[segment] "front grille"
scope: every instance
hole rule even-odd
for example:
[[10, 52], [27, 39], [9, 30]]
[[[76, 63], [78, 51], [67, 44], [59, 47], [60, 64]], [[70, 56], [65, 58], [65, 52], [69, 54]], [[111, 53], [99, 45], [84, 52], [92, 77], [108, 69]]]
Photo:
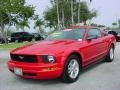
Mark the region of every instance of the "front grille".
[[34, 55], [19, 55], [11, 54], [11, 58], [13, 61], [24, 62], [33, 63], [37, 63], [38, 61], [37, 62], [37, 57]]

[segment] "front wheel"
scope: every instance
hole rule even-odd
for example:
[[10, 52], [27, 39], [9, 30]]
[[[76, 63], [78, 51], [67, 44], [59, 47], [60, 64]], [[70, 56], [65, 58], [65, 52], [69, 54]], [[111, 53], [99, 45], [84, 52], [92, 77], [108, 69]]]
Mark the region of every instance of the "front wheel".
[[0, 40], [0, 44], [2, 44], [2, 40]]
[[0, 40], [0, 44], [1, 44], [5, 43], [5, 40]]
[[110, 62], [112, 62], [114, 59], [114, 50], [113, 46], [111, 46], [107, 55], [105, 61]]
[[64, 71], [62, 77], [62, 81], [68, 83], [70, 83], [74, 82], [78, 79], [80, 72], [80, 62], [79, 58], [75, 55], [71, 55], [68, 59], [65, 65]]

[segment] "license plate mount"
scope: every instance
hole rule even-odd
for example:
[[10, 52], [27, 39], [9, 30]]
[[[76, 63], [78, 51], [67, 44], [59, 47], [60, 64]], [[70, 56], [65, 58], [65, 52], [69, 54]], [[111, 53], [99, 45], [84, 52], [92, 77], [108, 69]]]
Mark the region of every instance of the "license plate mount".
[[17, 76], [18, 75], [22, 76], [23, 74], [22, 69], [20, 68], [14, 68], [14, 72]]

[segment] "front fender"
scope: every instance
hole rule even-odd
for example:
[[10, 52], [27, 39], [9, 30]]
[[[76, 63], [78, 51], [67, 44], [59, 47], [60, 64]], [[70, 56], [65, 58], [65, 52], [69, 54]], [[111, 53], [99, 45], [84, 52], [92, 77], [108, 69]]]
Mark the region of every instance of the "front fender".
[[71, 48], [73, 49], [70, 48], [68, 49], [66, 49], [62, 55], [63, 59], [64, 57], [64, 62], [63, 60], [64, 64], [65, 64], [70, 55], [74, 54], [75, 53], [79, 54], [82, 60], [82, 54], [81, 50], [80, 50], [76, 48]]

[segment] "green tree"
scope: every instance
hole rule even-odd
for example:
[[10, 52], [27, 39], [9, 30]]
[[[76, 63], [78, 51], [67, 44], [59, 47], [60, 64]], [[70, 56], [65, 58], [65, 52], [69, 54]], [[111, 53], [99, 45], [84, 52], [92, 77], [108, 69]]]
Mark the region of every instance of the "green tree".
[[[66, 26], [64, 27], [67, 27], [71, 25], [75, 25], [80, 21], [84, 23], [86, 26], [86, 21], [89, 20], [90, 20], [97, 15], [96, 11], [90, 11], [88, 6], [87, 6], [86, 2], [78, 2], [75, 0], [73, 0], [73, 2], [71, 5], [71, 0], [58, 0], [59, 9], [59, 18], [60, 26], [62, 27]], [[57, 6], [57, 5], [55, 1], [57, 1], [57, 0], [53, 0], [52, 3], [52, 7], [48, 8], [45, 12], [44, 19], [45, 17], [45, 21], [46, 21], [48, 26], [52, 28], [52, 27], [56, 28], [57, 27], [58, 19], [57, 8], [56, 10]], [[80, 20], [77, 19], [80, 18]], [[78, 16], [79, 15], [81, 16]]]
[[[79, 15], [81, 22], [83, 22], [85, 26], [86, 25], [88, 24], [86, 23], [88, 19], [89, 20], [93, 20], [91, 19], [97, 16], [97, 11], [94, 10], [90, 11], [88, 5], [87, 7], [87, 3], [85, 2], [81, 2], [80, 5], [80, 13], [79, 11], [80, 15], [79, 13], [80, 17]], [[76, 18], [74, 19], [77, 19], [76, 22], [78, 21], [77, 15], [76, 13]], [[77, 11], [79, 10], [75, 11], [78, 13]], [[79, 4], [79, 3], [78, 2], [78, 4]], [[78, 9], [79, 9], [79, 8], [78, 7]]]
[[46, 23], [46, 27], [55, 28], [57, 28], [57, 22], [58, 24], [57, 19], [56, 7], [55, 4], [52, 8], [48, 8], [44, 13], [45, 23]]
[[23, 30], [24, 31], [25, 31], [25, 27], [30, 28], [29, 23], [27, 20], [23, 20], [25, 21], [22, 21], [16, 24]]
[[39, 32], [42, 33], [45, 31], [42, 29], [42, 25], [44, 25], [44, 21], [43, 23], [42, 18], [41, 20], [37, 14], [34, 19], [35, 23], [34, 22], [34, 27], [35, 29], [38, 28]]
[[27, 5], [25, 4], [25, 0], [0, 0], [0, 27], [2, 32], [4, 32], [5, 25], [6, 26], [10, 25], [8, 26], [20, 24], [22, 22], [23, 23], [24, 22], [28, 22], [28, 19], [32, 18], [32, 17], [34, 14], [34, 7], [29, 5]]
[[74, 24], [74, 11], [76, 0], [51, 0], [53, 8], [54, 7], [55, 8], [57, 16], [57, 20], [58, 24], [60, 24], [61, 27], [65, 27], [71, 25], [69, 24]]

